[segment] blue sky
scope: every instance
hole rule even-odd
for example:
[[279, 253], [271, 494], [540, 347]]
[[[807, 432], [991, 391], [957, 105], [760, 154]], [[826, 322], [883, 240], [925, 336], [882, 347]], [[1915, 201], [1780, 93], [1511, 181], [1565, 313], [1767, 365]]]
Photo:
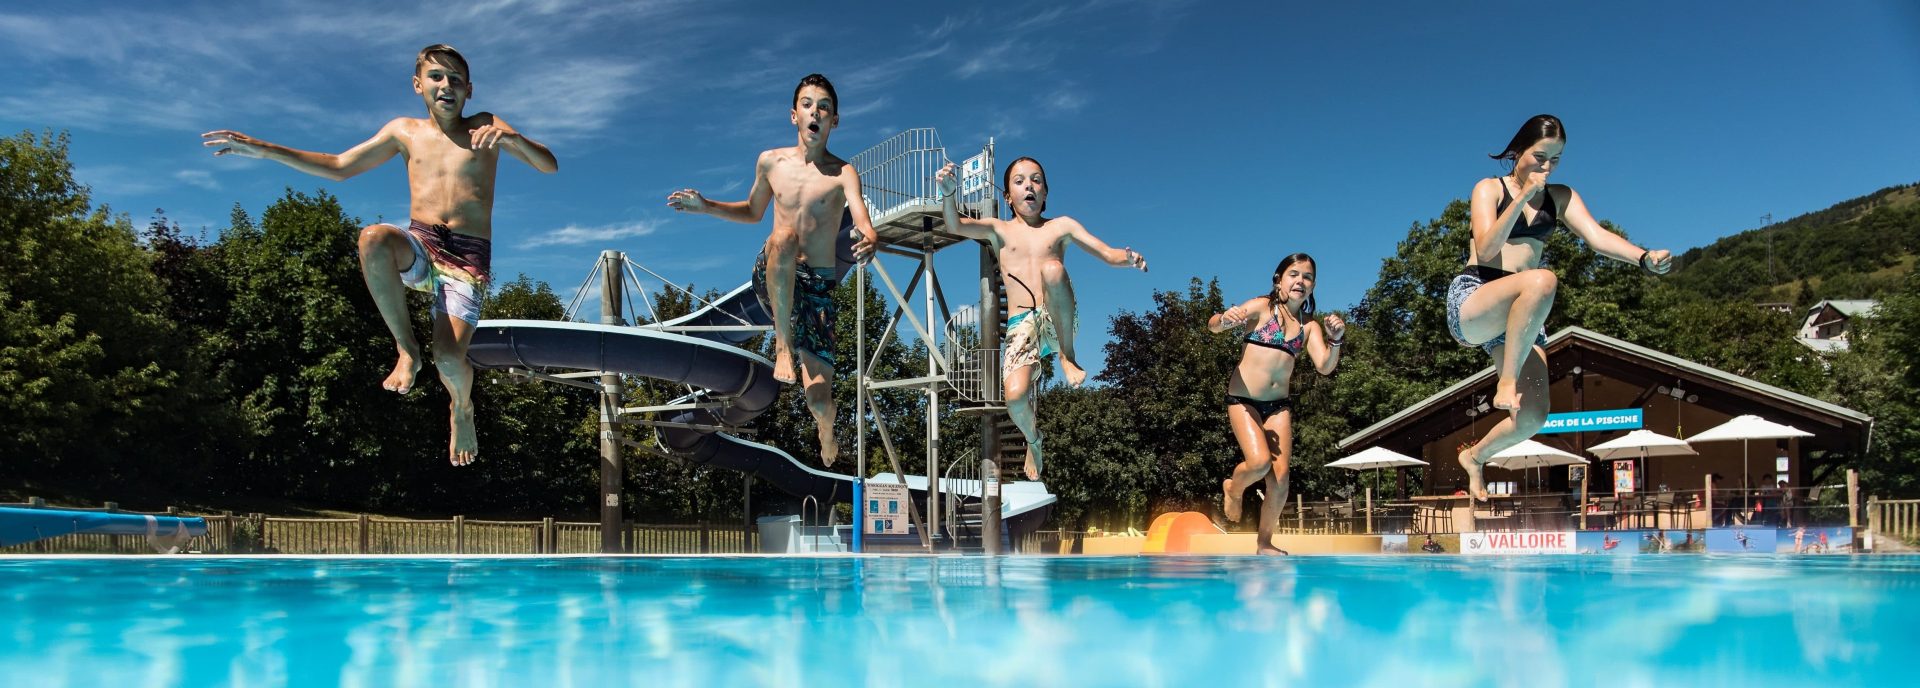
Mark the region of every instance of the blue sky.
[[[795, 141], [785, 114], [796, 79], [815, 70], [834, 78], [844, 110], [830, 147], [847, 157], [907, 127], [935, 127], [956, 159], [995, 138], [1001, 161], [1028, 154], [1045, 162], [1054, 187], [1049, 211], [1074, 216], [1112, 244], [1135, 246], [1153, 261], [1150, 275], [1103, 267], [1084, 255], [1070, 255], [1089, 361], [1097, 370], [1108, 315], [1150, 307], [1150, 292], [1218, 275], [1232, 296], [1259, 294], [1280, 256], [1305, 250], [1320, 259], [1322, 308], [1356, 303], [1409, 225], [1430, 218], [1498, 168], [1488, 158], [1527, 116], [1550, 111], [1565, 120], [1571, 137], [1557, 180], [1576, 186], [1598, 216], [1618, 222], [1643, 244], [1680, 250], [1851, 197], [1920, 177], [1920, 10], [1905, 2], [1606, 3], [1574, 8], [1548, 3], [1269, 3], [1115, 2], [988, 4], [488, 1], [405, 8], [377, 2], [46, 3], [0, 9], [0, 124], [6, 131], [70, 129], [77, 177], [103, 202], [143, 224], [156, 207], [189, 228], [221, 228], [234, 202], [256, 214], [287, 188], [326, 188], [362, 219], [403, 220], [408, 192], [399, 162], [343, 183], [308, 177], [271, 162], [209, 157], [197, 134], [225, 127], [307, 150], [344, 151], [391, 118], [425, 113], [408, 80], [417, 48], [436, 41], [457, 45], [472, 61], [476, 109], [496, 112], [553, 148], [562, 165], [556, 176], [503, 162], [496, 205], [496, 270], [506, 279], [523, 272], [570, 294], [601, 248], [617, 248], [676, 281], [726, 289], [743, 282], [766, 229], [670, 213], [661, 200], [686, 185], [723, 199], [743, 196], [757, 152]], [[976, 253], [950, 250], [939, 261], [946, 281], [970, 285]]]

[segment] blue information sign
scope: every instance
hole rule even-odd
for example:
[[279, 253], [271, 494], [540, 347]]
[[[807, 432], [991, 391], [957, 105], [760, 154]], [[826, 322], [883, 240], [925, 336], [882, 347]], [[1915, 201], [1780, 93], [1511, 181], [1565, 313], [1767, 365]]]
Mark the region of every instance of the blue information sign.
[[1549, 414], [1545, 424], [1537, 433], [1543, 434], [1630, 429], [1638, 429], [1643, 427], [1643, 414], [1641, 408]]

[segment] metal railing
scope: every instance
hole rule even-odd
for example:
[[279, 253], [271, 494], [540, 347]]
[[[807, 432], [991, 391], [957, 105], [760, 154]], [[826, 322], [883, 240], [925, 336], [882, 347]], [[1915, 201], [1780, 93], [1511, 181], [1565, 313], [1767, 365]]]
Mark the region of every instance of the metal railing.
[[[1456, 533], [1468, 530], [1537, 531], [1647, 529], [1694, 530], [1721, 527], [1752, 527], [1793, 528], [1808, 526], [1849, 526], [1847, 494], [1844, 484], [1814, 487], [1765, 490], [1717, 489], [1713, 490], [1661, 490], [1623, 494], [1591, 494], [1583, 501], [1573, 493], [1495, 494], [1489, 502], [1470, 504], [1464, 496], [1448, 498], [1425, 497], [1408, 500], [1375, 500], [1373, 533]], [[1281, 526], [1287, 530], [1289, 518], [1307, 532], [1365, 532], [1360, 522], [1366, 513], [1364, 505], [1323, 502], [1304, 504], [1305, 515], [1295, 504], [1289, 504]], [[1467, 525], [1469, 512], [1474, 524]]]
[[940, 487], [944, 517], [942, 523], [951, 542], [958, 544], [967, 541], [977, 540], [981, 535], [980, 531], [984, 518], [969, 526], [962, 526], [962, 508], [969, 499], [977, 504], [981, 502], [981, 495], [964, 493], [958, 489], [963, 481], [980, 481], [977, 449], [969, 447], [960, 457], [949, 463], [943, 473]]
[[978, 310], [969, 308], [956, 312], [948, 322], [941, 348], [948, 384], [961, 399], [970, 402], [1001, 405], [1005, 401], [998, 385], [1001, 350], [997, 348], [982, 348], [978, 346], [982, 324]]
[[861, 178], [863, 195], [869, 216], [875, 225], [884, 224], [886, 217], [908, 207], [938, 204], [935, 175], [947, 161], [947, 156], [933, 128], [917, 128], [904, 131], [855, 155], [851, 161]]
[[[943, 202], [936, 180], [937, 172], [951, 160], [936, 131], [930, 127], [906, 130], [855, 155], [851, 161], [861, 178], [863, 195], [870, 218], [875, 226], [884, 225], [896, 215], [909, 211], [936, 209]], [[992, 163], [989, 149], [983, 149], [981, 156], [984, 177], [970, 189], [963, 188], [960, 200], [961, 213], [980, 218], [991, 211], [996, 192], [992, 179]]]

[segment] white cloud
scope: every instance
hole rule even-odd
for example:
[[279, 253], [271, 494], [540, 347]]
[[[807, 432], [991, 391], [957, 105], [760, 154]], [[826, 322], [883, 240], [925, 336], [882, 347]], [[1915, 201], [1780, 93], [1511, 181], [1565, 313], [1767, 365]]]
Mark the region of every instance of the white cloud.
[[649, 235], [656, 231], [662, 223], [658, 220], [641, 220], [637, 221], [592, 227], [584, 227], [573, 225], [554, 230], [521, 243], [523, 248], [532, 248], [558, 245], [562, 246], [612, 242], [617, 240], [634, 238]]
[[172, 177], [178, 181], [193, 186], [212, 191], [218, 190], [222, 187], [209, 171], [194, 169], [187, 169], [175, 172]]
[[[686, 26], [711, 22], [695, 18], [670, 24], [656, 20], [687, 2], [680, 0], [610, 3], [581, 0], [500, 0], [463, 4], [454, 10], [365, 2], [308, 3], [291, 0], [271, 0], [238, 12], [213, 7], [167, 6], [154, 10], [73, 6], [56, 12], [17, 10], [0, 14], [0, 55], [24, 81], [0, 97], [2, 118], [39, 126], [95, 130], [197, 131], [271, 118], [292, 127], [360, 131], [377, 119], [366, 115], [371, 91], [362, 77], [410, 66], [414, 49], [450, 38], [475, 61], [477, 108], [495, 108], [510, 121], [531, 125], [530, 135], [566, 140], [586, 138], [609, 129], [627, 98], [650, 89], [668, 64], [614, 59], [591, 49], [593, 36], [616, 32], [623, 38], [651, 46], [653, 55], [680, 55]], [[365, 27], [402, 27], [370, 32]]]
[[0, 111], [9, 119], [43, 127], [107, 130], [123, 129], [130, 126], [185, 131], [206, 120], [204, 109], [190, 102], [169, 98], [160, 94], [110, 94], [65, 83], [39, 85], [12, 95], [0, 96]]
[[891, 102], [891, 96], [881, 96], [881, 97], [867, 101], [858, 106], [844, 110], [839, 114], [843, 119], [860, 117], [880, 110], [888, 106]]
[[928, 31], [922, 38], [926, 40], [937, 40], [957, 32], [971, 25], [977, 17], [977, 11], [964, 16], [946, 16], [939, 25]]
[[1089, 97], [1070, 84], [1061, 86], [1040, 99], [1040, 107], [1048, 113], [1058, 115], [1073, 114], [1083, 109], [1089, 103]]
[[587, 137], [610, 127], [627, 99], [653, 87], [646, 77], [650, 70], [640, 63], [624, 63], [601, 60], [571, 60], [553, 63], [510, 76], [493, 97], [476, 88], [474, 104], [496, 112], [526, 134], [540, 141], [561, 141]]
[[[707, 256], [682, 260], [670, 260], [662, 264], [657, 268], [665, 276], [673, 276], [669, 273], [681, 274], [699, 272], [720, 268], [732, 264], [736, 264], [737, 259], [732, 259], [722, 256]], [[743, 282], [750, 265], [743, 265], [741, 272]], [[683, 285], [685, 282], [676, 282]]]

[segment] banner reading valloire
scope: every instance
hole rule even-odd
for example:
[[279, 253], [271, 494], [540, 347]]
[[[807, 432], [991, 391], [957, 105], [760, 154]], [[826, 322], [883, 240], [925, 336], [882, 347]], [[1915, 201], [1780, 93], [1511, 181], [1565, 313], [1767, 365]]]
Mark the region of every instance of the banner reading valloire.
[[1460, 535], [1460, 551], [1465, 554], [1474, 555], [1541, 554], [1576, 553], [1575, 533], [1569, 532], [1484, 532], [1464, 533]]

